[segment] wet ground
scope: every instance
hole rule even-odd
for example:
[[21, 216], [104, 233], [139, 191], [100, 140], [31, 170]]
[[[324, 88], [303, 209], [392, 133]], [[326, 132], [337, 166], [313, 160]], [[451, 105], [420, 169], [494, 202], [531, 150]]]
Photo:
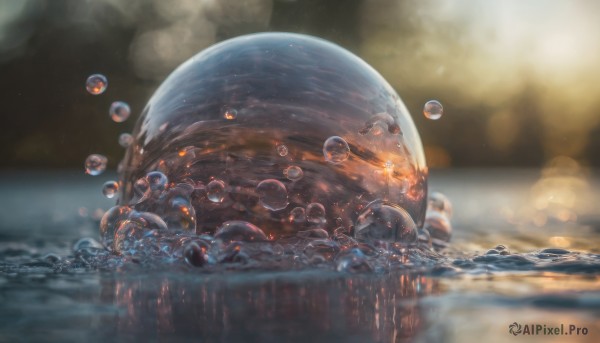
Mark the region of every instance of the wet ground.
[[[457, 170], [431, 173], [429, 188], [446, 194], [454, 204], [454, 237], [441, 265], [390, 272], [347, 274], [325, 268], [285, 271], [222, 270], [212, 273], [203, 273], [182, 264], [173, 264], [150, 270], [135, 264], [99, 270], [81, 262], [59, 270], [42, 258], [50, 252], [68, 260], [74, 241], [85, 236], [97, 237], [97, 209], [107, 209], [113, 202], [102, 197], [100, 187], [115, 175], [86, 176], [79, 171], [45, 172], [3, 172], [0, 177], [0, 341], [127, 341], [262, 342], [515, 342], [596, 342], [600, 340], [600, 237], [599, 178], [593, 174], [568, 174], [523, 170]], [[500, 243], [510, 250], [510, 255], [485, 254]]]

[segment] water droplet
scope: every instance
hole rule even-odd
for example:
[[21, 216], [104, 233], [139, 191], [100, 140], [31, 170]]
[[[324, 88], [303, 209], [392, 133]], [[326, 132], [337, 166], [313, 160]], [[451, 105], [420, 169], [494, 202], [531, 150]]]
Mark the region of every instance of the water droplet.
[[297, 232], [297, 236], [303, 238], [308, 238], [310, 239], [315, 238], [322, 239], [329, 238], [329, 236], [328, 232], [322, 229], [318, 228], [316, 229], [311, 229]]
[[276, 148], [278, 154], [283, 157], [288, 155], [288, 150], [287, 146], [283, 144], [278, 144]]
[[433, 120], [436, 120], [442, 117], [443, 113], [443, 107], [441, 103], [436, 100], [430, 100], [424, 105], [423, 112], [426, 118]]
[[[170, 230], [195, 232], [196, 228], [196, 212], [189, 199], [183, 196], [178, 195], [174, 196], [167, 195], [167, 197], [171, 197], [167, 204], [163, 205], [163, 209], [162, 217], [167, 224]], [[173, 189], [168, 192], [170, 193], [178, 189]]]
[[381, 136], [384, 132], [386, 127], [388, 132], [395, 135], [401, 133], [400, 127], [395, 121], [394, 117], [387, 113], [379, 113], [374, 115], [366, 121], [364, 127], [360, 130], [358, 134], [365, 135], [370, 132], [373, 136]]
[[128, 215], [128, 220], [137, 223], [141, 229], [148, 231], [152, 231], [153, 230], [161, 232], [166, 231], [168, 227], [164, 220], [156, 214], [151, 212], [145, 212], [131, 211]]
[[197, 240], [199, 241], [193, 241], [188, 243], [185, 247], [183, 251], [183, 255], [187, 263], [195, 267], [200, 267], [206, 264], [208, 259], [207, 254], [209, 247], [205, 242]]
[[113, 121], [117, 122], [118, 123], [123, 122], [129, 118], [131, 112], [128, 104], [124, 102], [120, 101], [117, 101], [112, 103], [109, 110], [109, 114]]
[[146, 200], [150, 195], [151, 192], [149, 183], [146, 177], [142, 177], [144, 178], [140, 178], [134, 183], [133, 187], [134, 191], [134, 197], [132, 200], [133, 203], [136, 204]]
[[215, 203], [219, 203], [223, 201], [227, 193], [226, 189], [226, 185], [223, 181], [215, 179], [207, 184], [206, 189], [207, 196], [209, 200]]
[[289, 166], [284, 170], [284, 174], [289, 180], [293, 181], [297, 181], [301, 179], [304, 175], [302, 168], [301, 168], [297, 166]]
[[305, 209], [302, 207], [295, 207], [295, 208], [291, 210], [288, 218], [291, 223], [296, 223], [296, 224], [300, 223], [304, 223], [306, 220], [306, 216]]
[[326, 260], [331, 260], [337, 255], [340, 250], [339, 245], [334, 241], [329, 240], [325, 239], [318, 239], [320, 240], [315, 240], [306, 245], [304, 249], [304, 253], [311, 259], [314, 255], [318, 255], [322, 257]]
[[262, 206], [272, 211], [277, 211], [285, 208], [289, 204], [287, 191], [284, 184], [277, 180], [273, 179], [262, 180], [256, 187], [256, 192], [259, 196], [259, 200]]
[[104, 75], [98, 74], [94, 74], [90, 76], [89, 76], [86, 81], [86, 88], [89, 93], [94, 95], [98, 95], [103, 93], [106, 89], [108, 85], [108, 83], [107, 79]]
[[337, 259], [336, 264], [336, 269], [338, 272], [353, 273], [357, 273], [372, 272], [372, 267], [368, 262], [367, 257], [363, 254], [361, 250], [357, 248], [354, 248], [349, 251]]
[[168, 183], [168, 179], [167, 176], [162, 173], [158, 171], [154, 171], [147, 174], [146, 177], [147, 180], [151, 191], [155, 192], [157, 191], [159, 192], [165, 190], [166, 187]]
[[380, 201], [375, 201], [366, 206], [357, 219], [355, 226], [355, 238], [367, 241], [382, 241], [406, 243], [412, 243], [416, 241], [417, 237], [417, 229], [415, 224], [410, 215], [402, 208], [392, 204], [387, 204]]
[[113, 247], [113, 241], [116, 230], [122, 221], [126, 219], [131, 211], [130, 207], [124, 206], [115, 206], [105, 212], [100, 222], [100, 236], [103, 244], [107, 247]]
[[117, 182], [113, 181], [108, 181], [106, 182], [105, 182], [102, 189], [102, 193], [103, 193], [105, 197], [110, 199], [114, 197], [117, 193], [119, 189], [119, 185]]
[[119, 145], [125, 148], [129, 147], [133, 142], [133, 137], [131, 134], [127, 133], [122, 133], [119, 137]]
[[105, 171], [107, 163], [107, 159], [105, 156], [97, 154], [92, 154], [87, 157], [85, 164], [85, 169], [87, 174], [94, 176], [100, 175]]
[[225, 108], [223, 111], [223, 117], [227, 120], [235, 120], [237, 117], [237, 110], [232, 108]]
[[261, 229], [250, 223], [243, 221], [227, 221], [221, 225], [215, 233], [214, 238], [223, 241], [223, 243], [227, 244], [233, 241], [258, 242], [267, 241], [267, 237]]
[[73, 246], [73, 251], [77, 251], [81, 249], [91, 248], [100, 249], [104, 248], [103, 245], [94, 239], [92, 238], [86, 237], [78, 240]]
[[350, 150], [347, 142], [342, 138], [338, 136], [333, 136], [328, 138], [325, 142], [323, 146], [323, 152], [325, 160], [333, 164], [339, 164], [347, 160], [350, 154]]
[[120, 223], [116, 231], [115, 236], [113, 243], [113, 251], [125, 255], [132, 255], [136, 254], [136, 242], [142, 239], [144, 235], [143, 229], [139, 223], [126, 219]]
[[450, 239], [452, 231], [452, 227], [449, 220], [443, 213], [436, 211], [431, 211], [427, 213], [425, 221], [424, 228], [427, 229], [431, 236], [432, 240], [434, 239], [439, 240], [447, 243]]
[[448, 198], [443, 194], [438, 192], [434, 192], [429, 195], [428, 200], [428, 211], [436, 211], [444, 214], [451, 219], [453, 210], [452, 208], [452, 204]]
[[307, 206], [306, 211], [306, 216], [309, 223], [317, 225], [322, 225], [326, 223], [326, 211], [324, 207], [321, 203], [312, 203]]

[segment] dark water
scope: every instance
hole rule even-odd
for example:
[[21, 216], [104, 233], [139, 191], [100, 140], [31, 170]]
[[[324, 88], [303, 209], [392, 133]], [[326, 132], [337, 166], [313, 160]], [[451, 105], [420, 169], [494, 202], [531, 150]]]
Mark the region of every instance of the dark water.
[[[176, 262], [152, 266], [131, 261], [113, 265], [98, 265], [95, 258], [72, 253], [71, 247], [76, 240], [86, 236], [97, 237], [96, 208], [108, 209], [113, 203], [101, 197], [100, 185], [115, 176], [85, 177], [79, 172], [22, 172], [1, 174], [0, 189], [3, 195], [0, 211], [0, 341], [138, 341], [251, 342], [468, 342], [475, 341], [508, 342], [518, 341], [597, 342], [600, 338], [600, 257], [598, 249], [600, 222], [598, 179], [594, 177], [555, 180], [536, 171], [465, 170], [431, 174], [430, 188], [445, 193], [454, 203], [454, 235], [450, 247], [439, 257], [407, 252], [408, 268], [395, 268], [393, 272], [341, 273], [328, 266], [289, 271], [224, 268], [208, 271]], [[508, 332], [513, 321], [524, 326], [528, 324], [585, 328], [588, 334], [514, 336]], [[510, 254], [485, 254], [501, 243]], [[56, 253], [62, 260], [54, 261], [46, 253]], [[543, 199], [552, 199], [548, 206]]]

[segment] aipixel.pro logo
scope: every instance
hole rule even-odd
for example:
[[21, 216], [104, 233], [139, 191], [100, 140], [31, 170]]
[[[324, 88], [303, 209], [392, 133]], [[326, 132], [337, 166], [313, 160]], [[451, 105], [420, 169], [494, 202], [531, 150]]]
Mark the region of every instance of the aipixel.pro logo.
[[580, 327], [573, 324], [566, 325], [561, 323], [560, 326], [549, 326], [545, 324], [526, 324], [522, 325], [516, 322], [509, 325], [509, 333], [515, 336], [520, 335], [588, 335], [588, 328], [584, 327]]

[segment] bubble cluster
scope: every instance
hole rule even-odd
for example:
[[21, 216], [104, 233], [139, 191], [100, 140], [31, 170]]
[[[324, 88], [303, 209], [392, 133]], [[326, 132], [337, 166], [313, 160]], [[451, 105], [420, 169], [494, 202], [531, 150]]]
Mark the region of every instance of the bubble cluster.
[[443, 107], [441, 103], [439, 101], [435, 100], [431, 100], [427, 102], [426, 102], [423, 109], [423, 113], [426, 118], [433, 120], [437, 120], [441, 118], [443, 114]]
[[130, 106], [126, 103], [121, 101], [117, 101], [112, 103], [109, 109], [109, 114], [112, 120], [118, 123], [123, 122], [128, 119], [131, 113]]
[[104, 93], [108, 85], [108, 83], [107, 79], [104, 75], [100, 74], [94, 74], [90, 76], [89, 76], [86, 81], [86, 88], [89, 93], [93, 95], [98, 95]]
[[87, 174], [94, 176], [100, 175], [105, 171], [107, 163], [107, 159], [105, 156], [98, 154], [91, 154], [86, 158], [84, 166]]
[[[225, 222], [248, 223], [258, 228], [270, 239], [332, 240], [339, 244], [353, 244], [358, 240], [349, 233], [360, 222], [359, 215], [369, 203], [383, 200], [392, 207], [403, 209], [418, 227], [425, 221], [427, 182], [427, 169], [420, 140], [409, 113], [399, 97], [385, 80], [356, 56], [333, 44], [307, 36], [282, 33], [264, 33], [237, 38], [215, 45], [184, 63], [165, 80], [143, 110], [132, 133], [136, 144], [129, 143], [120, 176], [119, 205], [157, 214], [176, 231], [185, 231], [214, 236], [222, 229]], [[215, 260], [245, 260], [243, 253], [253, 257], [245, 242], [239, 253], [207, 254]], [[189, 246], [190, 265], [203, 264], [197, 247]], [[166, 181], [156, 183], [149, 173], [161, 173]], [[179, 245], [181, 257], [185, 245]], [[347, 231], [335, 231], [343, 226]]]

